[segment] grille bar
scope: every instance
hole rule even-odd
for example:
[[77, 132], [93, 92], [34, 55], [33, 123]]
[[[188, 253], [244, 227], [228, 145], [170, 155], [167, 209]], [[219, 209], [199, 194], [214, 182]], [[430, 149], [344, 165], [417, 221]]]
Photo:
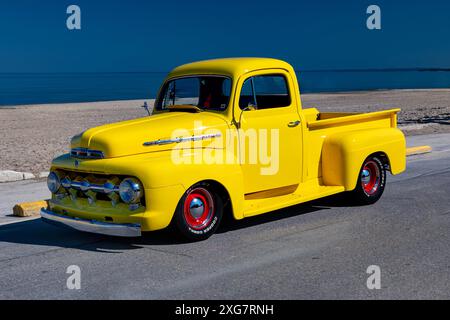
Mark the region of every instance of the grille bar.
[[67, 178], [66, 178], [62, 180], [62, 183], [63, 187], [67, 189], [72, 188], [83, 191], [87, 191], [91, 190], [95, 192], [101, 192], [107, 194], [114, 192], [118, 192], [119, 191], [119, 187], [110, 183], [101, 184], [97, 184], [91, 183], [85, 180], [83, 181], [71, 181]]

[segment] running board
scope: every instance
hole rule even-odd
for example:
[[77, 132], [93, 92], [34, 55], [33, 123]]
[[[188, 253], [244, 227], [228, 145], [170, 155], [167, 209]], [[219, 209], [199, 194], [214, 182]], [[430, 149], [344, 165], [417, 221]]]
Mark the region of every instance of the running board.
[[245, 194], [244, 198], [247, 200], [263, 199], [267, 198], [280, 196], [294, 193], [297, 189], [299, 185], [300, 184], [293, 184], [295, 185], [291, 185], [283, 187], [266, 190], [262, 191]]
[[345, 191], [344, 186], [318, 186], [310, 187], [306, 185], [300, 185], [297, 191], [293, 193], [265, 198], [261, 198], [251, 199], [245, 198], [244, 211], [244, 217], [254, 216], [260, 214], [298, 204], [339, 193]]

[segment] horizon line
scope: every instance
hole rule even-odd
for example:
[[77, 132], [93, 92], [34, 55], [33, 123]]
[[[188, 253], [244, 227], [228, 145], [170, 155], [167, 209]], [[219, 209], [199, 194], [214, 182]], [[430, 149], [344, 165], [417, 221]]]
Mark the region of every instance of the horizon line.
[[[327, 69], [294, 69], [295, 72], [385, 72], [410, 71], [437, 72], [442, 71], [446, 72], [450, 71], [450, 67], [406, 67], [402, 68], [349, 68]], [[151, 73], [156, 74], [166, 74], [171, 71], [62, 71], [60, 72], [0, 72], [0, 74], [147, 74]]]

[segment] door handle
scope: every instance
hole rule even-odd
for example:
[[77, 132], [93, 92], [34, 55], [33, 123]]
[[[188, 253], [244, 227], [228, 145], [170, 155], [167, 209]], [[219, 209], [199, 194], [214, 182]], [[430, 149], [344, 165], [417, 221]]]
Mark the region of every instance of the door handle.
[[300, 124], [300, 120], [295, 120], [297, 121], [292, 121], [288, 123], [288, 127], [295, 127], [299, 125]]

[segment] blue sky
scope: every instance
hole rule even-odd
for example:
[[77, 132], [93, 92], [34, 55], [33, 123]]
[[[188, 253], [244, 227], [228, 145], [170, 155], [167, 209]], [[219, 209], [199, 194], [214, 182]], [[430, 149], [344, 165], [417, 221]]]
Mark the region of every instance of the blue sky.
[[[183, 0], [156, 1], [134, 0], [53, 0], [30, 1], [14, 0], [0, 3], [0, 72], [62, 72], [167, 71], [177, 65], [192, 61], [219, 57], [242, 56], [262, 56], [280, 58], [291, 62], [298, 70], [331, 69], [442, 67], [450, 68], [450, 1], [440, 0], [416, 1], [393, 0], [387, 1], [359, 1], [245, 0]], [[82, 13], [82, 30], [70, 32], [66, 27], [66, 8], [71, 4], [79, 5]], [[366, 8], [371, 4], [379, 4], [382, 14], [382, 30], [371, 30], [366, 29]]]

